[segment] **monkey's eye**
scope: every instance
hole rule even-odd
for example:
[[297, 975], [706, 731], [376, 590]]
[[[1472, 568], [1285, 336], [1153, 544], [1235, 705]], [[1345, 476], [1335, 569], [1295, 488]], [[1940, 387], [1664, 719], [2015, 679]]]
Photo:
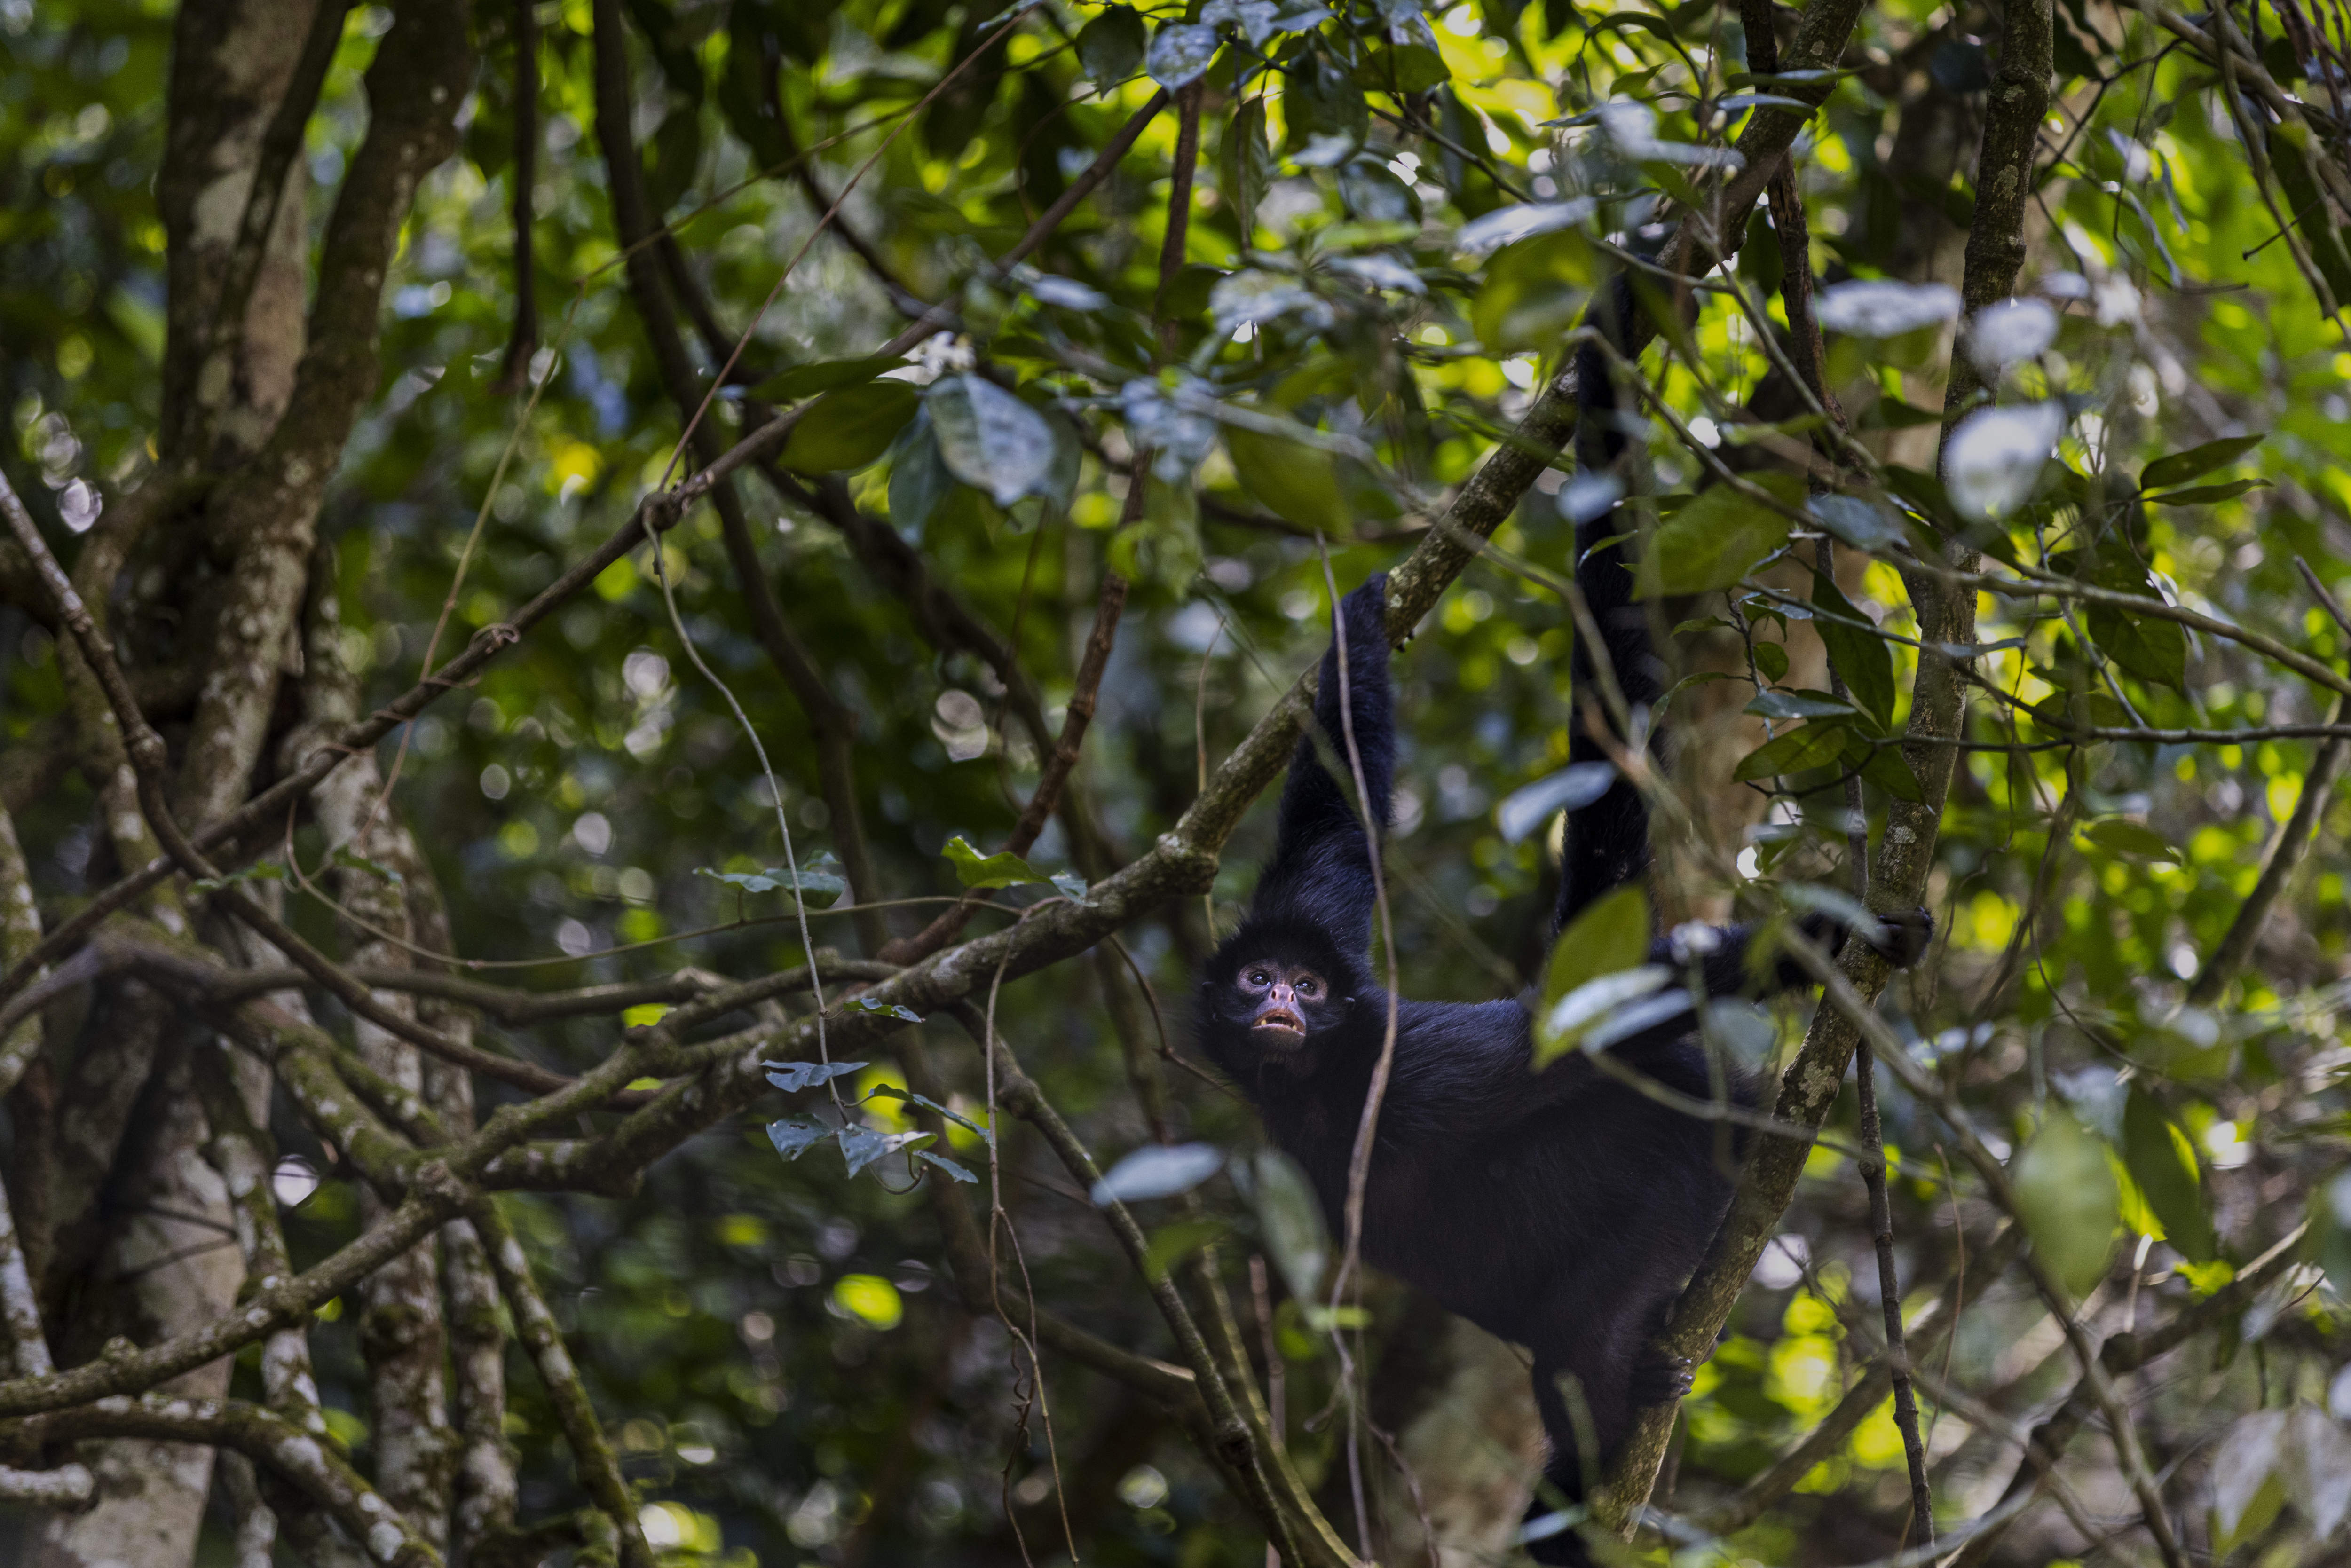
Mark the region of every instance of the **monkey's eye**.
[[1262, 968], [1250, 971], [1247, 977], [1248, 983], [1254, 987], [1263, 987], [1270, 983], [1270, 977]]
[[1298, 977], [1294, 986], [1298, 993], [1302, 996], [1312, 996], [1316, 991], [1320, 982], [1311, 975]]

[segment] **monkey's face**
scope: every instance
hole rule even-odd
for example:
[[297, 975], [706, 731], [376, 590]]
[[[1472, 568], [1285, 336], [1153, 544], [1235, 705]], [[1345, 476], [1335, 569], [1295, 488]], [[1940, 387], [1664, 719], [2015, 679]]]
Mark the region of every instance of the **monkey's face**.
[[1345, 1010], [1345, 999], [1333, 997], [1328, 980], [1313, 967], [1300, 962], [1268, 956], [1240, 964], [1233, 978], [1227, 1015], [1245, 1023], [1251, 1044], [1278, 1057], [1296, 1051], [1310, 1037], [1335, 1024]]

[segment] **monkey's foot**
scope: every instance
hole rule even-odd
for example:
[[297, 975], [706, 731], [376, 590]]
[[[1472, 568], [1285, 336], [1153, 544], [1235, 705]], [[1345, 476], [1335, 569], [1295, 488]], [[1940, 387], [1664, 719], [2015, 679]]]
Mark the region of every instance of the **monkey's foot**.
[[1635, 1368], [1633, 1375], [1631, 1392], [1635, 1403], [1643, 1406], [1655, 1406], [1671, 1403], [1687, 1396], [1694, 1384], [1694, 1362], [1688, 1357], [1677, 1357], [1666, 1361], [1646, 1363]]

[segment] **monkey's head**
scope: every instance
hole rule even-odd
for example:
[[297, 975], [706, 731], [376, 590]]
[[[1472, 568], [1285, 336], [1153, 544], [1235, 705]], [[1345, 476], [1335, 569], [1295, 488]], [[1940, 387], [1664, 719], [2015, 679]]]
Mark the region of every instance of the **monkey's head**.
[[1323, 933], [1312, 928], [1251, 921], [1228, 939], [1209, 964], [1202, 987], [1205, 1019], [1221, 1049], [1218, 1054], [1286, 1065], [1294, 1064], [1311, 1042], [1345, 1020], [1354, 1001], [1355, 970]]

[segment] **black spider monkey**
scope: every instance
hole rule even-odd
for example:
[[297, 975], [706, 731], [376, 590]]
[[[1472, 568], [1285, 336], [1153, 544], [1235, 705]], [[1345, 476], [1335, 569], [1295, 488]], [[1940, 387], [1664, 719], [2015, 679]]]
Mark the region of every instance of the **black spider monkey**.
[[[1630, 1433], [1637, 1410], [1687, 1392], [1690, 1368], [1647, 1360], [1649, 1343], [1726, 1212], [1735, 1176], [1719, 1162], [1714, 1123], [1677, 1112], [1604, 1073], [1577, 1051], [1534, 1073], [1529, 1003], [1517, 998], [1478, 1003], [1396, 1000], [1397, 1040], [1370, 1169], [1363, 1240], [1364, 1256], [1486, 1330], [1532, 1350], [1534, 1393], [1552, 1448], [1545, 1478], [1557, 1494], [1577, 1500]], [[1197, 1023], [1202, 1049], [1259, 1104], [1270, 1135], [1310, 1176], [1335, 1232], [1342, 1222], [1350, 1156], [1390, 1006], [1369, 969], [1374, 842], [1309, 736], [1296, 752], [1280, 800], [1277, 841], [1243, 925], [1220, 945], [1206, 968]], [[1383, 833], [1390, 818], [1395, 748], [1384, 613], [1385, 577], [1377, 575], [1343, 601], [1353, 747], [1361, 763], [1365, 812]], [[1637, 789], [1621, 776], [1603, 796], [1569, 815], [1555, 932], [1604, 892], [1644, 875], [1649, 861], [1647, 811]], [[1628, 704], [1655, 706], [1661, 674], [1626, 563], [1600, 517], [1580, 525], [1577, 575]], [[1651, 959], [1686, 974], [1696, 964], [1708, 996], [1799, 986], [1806, 976], [1784, 957], [1751, 975], [1748, 928], [1686, 928], [1655, 943]], [[1612, 1045], [1614, 1058], [1687, 1097], [1711, 1101], [1719, 1092], [1687, 1011]], [[1313, 720], [1343, 774], [1351, 770], [1335, 639], [1322, 665]], [[1929, 926], [1920, 912], [1885, 919], [1870, 941], [1903, 966], [1924, 951]], [[1540, 1563], [1588, 1563], [1580, 1537], [1568, 1530], [1531, 1543]], [[1571, 745], [1575, 761], [1604, 755], [1578, 722]], [[1836, 943], [1847, 933], [1835, 921], [1809, 916], [1807, 934]], [[1751, 1106], [1756, 1089], [1744, 1073], [1730, 1075], [1730, 1097]], [[1593, 674], [1581, 637], [1572, 668], [1580, 691]]]

